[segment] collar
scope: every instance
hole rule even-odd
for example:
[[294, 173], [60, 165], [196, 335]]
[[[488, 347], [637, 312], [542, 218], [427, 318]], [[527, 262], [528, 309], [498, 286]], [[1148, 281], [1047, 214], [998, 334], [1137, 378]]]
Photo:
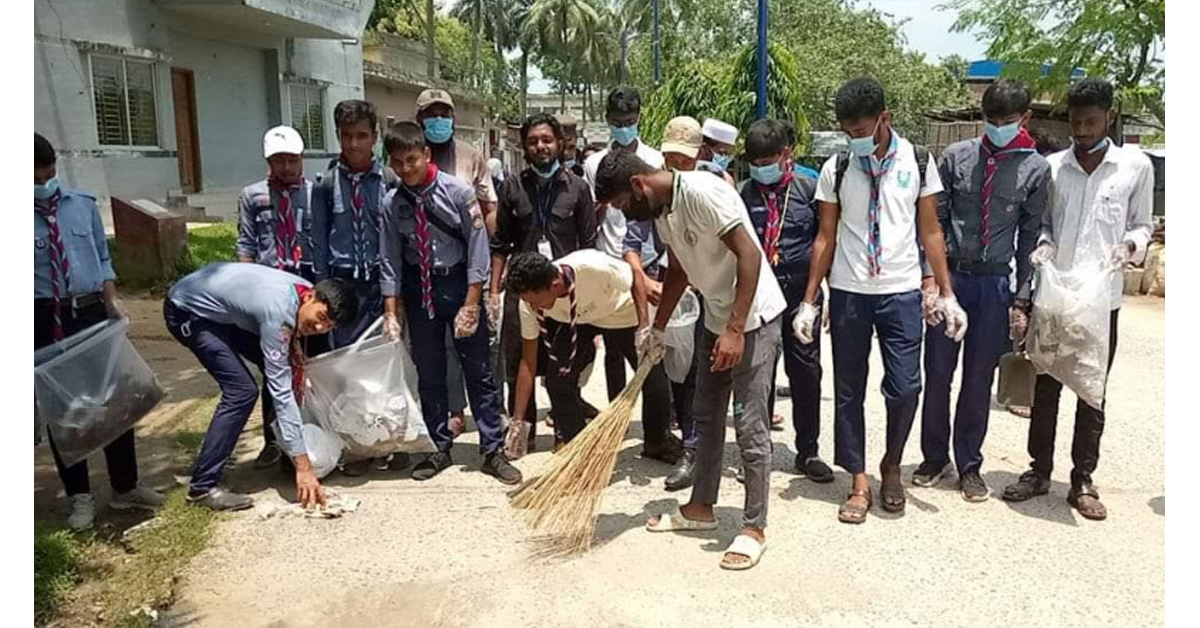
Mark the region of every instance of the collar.
[[268, 176], [267, 182], [269, 189], [280, 191], [284, 190], [293, 191], [302, 188], [306, 185], [307, 181], [302, 177], [297, 183], [289, 185], [284, 184], [274, 177]]
[[382, 171], [382, 167], [378, 159], [373, 157], [371, 163], [367, 168], [360, 170], [356, 170], [352, 168], [339, 156], [337, 160], [338, 169], [344, 174], [351, 174], [368, 173], [374, 175], [379, 175]]
[[440, 171], [435, 162], [431, 161], [428, 164], [426, 176], [415, 188], [402, 183], [402, 186], [406, 191], [415, 196], [429, 189], [436, 181]]
[[550, 178], [544, 179], [536, 172], [533, 166], [526, 167], [522, 172], [522, 177], [533, 180], [536, 183], [543, 182], [556, 181], [562, 179], [567, 168], [563, 166], [560, 160], [560, 167]]
[[990, 154], [995, 155], [1017, 152], [1036, 152], [1036, 142], [1025, 127], [1022, 127], [1014, 138], [1009, 144], [1002, 148], [996, 147], [986, 135], [980, 137], [980, 142], [983, 149]]
[[[1121, 148], [1110, 142], [1100, 163], [1092, 174], [1099, 170], [1105, 163], [1117, 166], [1120, 162], [1120, 156], [1118, 152]], [[1074, 146], [1065, 149], [1064, 163], [1071, 165], [1083, 174], [1088, 175], [1079, 163], [1075, 155]]]
[[765, 196], [769, 193], [774, 193], [778, 195], [782, 192], [789, 190], [790, 186], [794, 179], [793, 171], [789, 169], [784, 172], [780, 180], [771, 185], [765, 185], [754, 181], [761, 195]]

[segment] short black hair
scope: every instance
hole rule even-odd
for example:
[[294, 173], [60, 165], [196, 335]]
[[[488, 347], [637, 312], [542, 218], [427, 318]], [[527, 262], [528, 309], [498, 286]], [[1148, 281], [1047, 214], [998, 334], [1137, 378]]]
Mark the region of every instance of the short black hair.
[[54, 148], [46, 138], [35, 132], [35, 168], [41, 168], [51, 166], [56, 163], [56, 156]]
[[1012, 79], [1001, 79], [988, 87], [982, 97], [982, 109], [985, 117], [1003, 117], [1023, 113], [1029, 110], [1031, 102], [1031, 96], [1028, 86], [1023, 82]]
[[879, 116], [886, 108], [886, 100], [884, 90], [881, 84], [873, 78], [867, 77], [861, 77], [845, 82], [838, 91], [835, 98], [835, 114], [838, 121], [852, 121], [864, 118]]
[[427, 145], [423, 131], [418, 124], [412, 121], [402, 121], [393, 125], [384, 138], [384, 149], [389, 155], [394, 151], [406, 152], [413, 150], [423, 150]]
[[751, 124], [745, 136], [745, 158], [752, 161], [777, 155], [792, 144], [787, 124], [781, 120], [767, 118], [758, 120]]
[[1070, 90], [1067, 97], [1067, 108], [1095, 106], [1105, 110], [1111, 109], [1113, 105], [1113, 87], [1109, 82], [1097, 77], [1087, 77], [1075, 84]]
[[353, 286], [345, 280], [334, 278], [319, 281], [314, 287], [315, 299], [326, 304], [328, 316], [339, 326], [352, 324], [358, 316], [358, 303]]
[[557, 118], [549, 114], [543, 113], [539, 113], [528, 116], [520, 129], [520, 138], [522, 147], [524, 146], [529, 131], [535, 127], [545, 124], [550, 126], [557, 140], [560, 142], [564, 139], [563, 128]]
[[351, 125], [363, 120], [367, 121], [372, 129], [377, 128], [377, 117], [374, 105], [368, 101], [360, 100], [344, 100], [337, 104], [334, 111], [335, 127], [340, 128], [347, 125]]
[[600, 161], [595, 178], [595, 194], [597, 202], [608, 202], [619, 194], [632, 191], [631, 177], [635, 175], [652, 173], [658, 171], [633, 154], [615, 151], [611, 151]]
[[513, 256], [508, 263], [507, 270], [506, 288], [518, 295], [526, 292], [541, 291], [550, 287], [555, 279], [559, 276], [559, 269], [548, 259], [537, 252], [522, 252]]
[[614, 88], [608, 95], [606, 105], [606, 114], [610, 116], [614, 115], [635, 114], [640, 114], [641, 100], [639, 92], [633, 86], [622, 85]]

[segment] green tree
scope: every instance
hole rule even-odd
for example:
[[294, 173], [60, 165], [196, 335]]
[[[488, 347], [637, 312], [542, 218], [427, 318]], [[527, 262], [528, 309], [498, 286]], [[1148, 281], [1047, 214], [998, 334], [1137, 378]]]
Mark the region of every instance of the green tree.
[[[591, 46], [599, 23], [599, 16], [595, 8], [585, 0], [536, 0], [530, 8], [524, 26], [524, 33], [529, 40], [535, 41], [543, 57], [558, 60], [569, 68], [576, 62], [577, 51]], [[564, 80], [559, 86], [562, 99], [562, 106], [565, 110], [568, 81]]]
[[[954, 28], [958, 31], [976, 31], [981, 40], [990, 40], [988, 56], [1006, 63], [1004, 74], [1029, 82], [1037, 91], [1061, 99], [1069, 88], [1074, 70], [1080, 67], [1090, 75], [1104, 77], [1112, 82], [1119, 96], [1120, 106], [1127, 111], [1148, 110], [1165, 124], [1165, 66], [1158, 52], [1165, 49], [1165, 0], [954, 0], [939, 8], [958, 10], [958, 18]], [[1043, 74], [1043, 64], [1049, 64], [1049, 71]]]
[[956, 83], [964, 84], [967, 78], [970, 64], [966, 58], [956, 54], [952, 54], [942, 59], [939, 65]]

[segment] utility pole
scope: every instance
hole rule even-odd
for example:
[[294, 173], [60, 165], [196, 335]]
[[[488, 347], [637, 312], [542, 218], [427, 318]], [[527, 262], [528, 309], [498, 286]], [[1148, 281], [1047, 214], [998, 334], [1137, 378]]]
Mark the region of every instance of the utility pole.
[[653, 79], [656, 86], [661, 80], [661, 62], [660, 17], [660, 0], [653, 0]]
[[768, 0], [758, 0], [758, 10], [757, 31], [758, 35], [757, 54], [757, 118], [761, 119], [767, 117], [767, 73], [768, 53], [767, 49], [768, 41]]

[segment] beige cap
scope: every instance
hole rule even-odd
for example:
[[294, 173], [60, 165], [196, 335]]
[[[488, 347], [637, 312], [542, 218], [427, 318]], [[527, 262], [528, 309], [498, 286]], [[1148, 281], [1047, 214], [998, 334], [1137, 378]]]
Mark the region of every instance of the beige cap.
[[276, 126], [265, 133], [263, 141], [264, 158], [268, 158], [279, 153], [302, 155], [304, 151], [303, 139], [295, 129], [289, 126]]
[[449, 93], [441, 89], [431, 88], [421, 92], [417, 99], [416, 103], [417, 111], [419, 112], [436, 103], [442, 103], [453, 109], [454, 105], [453, 101]]
[[554, 115], [561, 127], [572, 127], [577, 126], [577, 119], [572, 115], [568, 113], [562, 113]]
[[692, 158], [696, 157], [703, 142], [701, 126], [697, 120], [689, 116], [680, 116], [670, 120], [667, 124], [663, 136], [663, 141], [660, 149], [662, 153], [674, 152]]

